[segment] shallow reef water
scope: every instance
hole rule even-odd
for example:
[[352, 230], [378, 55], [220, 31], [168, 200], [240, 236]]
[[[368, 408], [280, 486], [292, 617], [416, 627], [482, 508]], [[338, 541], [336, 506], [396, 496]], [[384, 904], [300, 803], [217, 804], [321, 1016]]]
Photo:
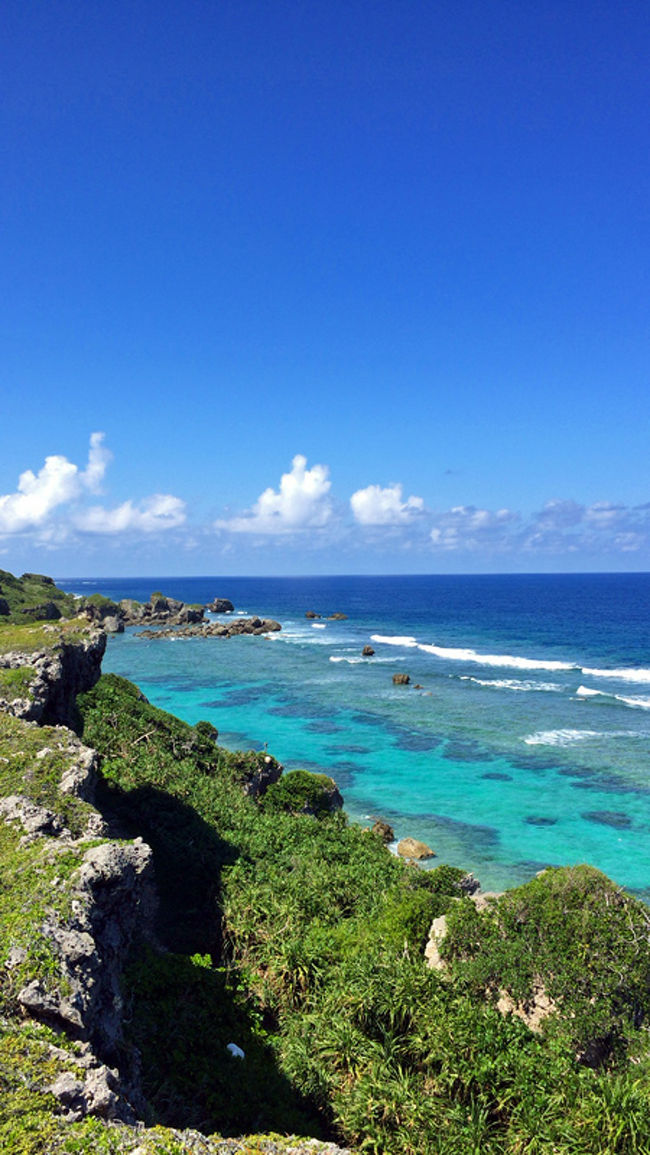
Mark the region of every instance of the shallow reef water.
[[[331, 774], [344, 790], [346, 811], [358, 822], [379, 814], [389, 819], [397, 836], [414, 835], [435, 848], [437, 858], [475, 871], [485, 889], [499, 889], [527, 879], [544, 865], [587, 861], [644, 896], [650, 888], [650, 574], [424, 577], [226, 578], [72, 579], [61, 584], [71, 592], [147, 599], [154, 587], [185, 601], [207, 603], [217, 596], [230, 597], [237, 609], [278, 619], [282, 632], [265, 637], [142, 639], [134, 628], [110, 639], [103, 668], [134, 680], [151, 701], [193, 723], [204, 717], [217, 725], [224, 744], [269, 750], [288, 767], [302, 766]], [[393, 685], [395, 672], [409, 673], [409, 685]], [[317, 630], [305, 613], [322, 613]], [[347, 614], [347, 620], [327, 620], [335, 610]], [[361, 655], [368, 644], [375, 654]]]

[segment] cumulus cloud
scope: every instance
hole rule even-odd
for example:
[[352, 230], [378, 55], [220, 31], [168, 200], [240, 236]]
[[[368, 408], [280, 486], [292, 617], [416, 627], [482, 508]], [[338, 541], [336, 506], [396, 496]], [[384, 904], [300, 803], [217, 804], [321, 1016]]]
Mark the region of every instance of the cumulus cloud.
[[95, 432], [91, 434], [88, 461], [86, 468], [80, 476], [83, 484], [91, 493], [97, 493], [101, 491], [101, 485], [108, 465], [113, 457], [112, 453], [103, 445], [105, 434], [101, 432]]
[[332, 519], [332, 503], [329, 497], [331, 485], [328, 466], [316, 465], [307, 470], [307, 459], [299, 454], [293, 458], [291, 471], [282, 475], [278, 491], [268, 488], [262, 493], [250, 510], [240, 516], [217, 520], [213, 525], [218, 529], [225, 529], [238, 533], [280, 534], [324, 527]]
[[167, 494], [155, 494], [135, 505], [130, 499], [112, 509], [107, 509], [100, 506], [94, 506], [75, 516], [75, 527], [83, 532], [102, 534], [116, 534], [136, 530], [147, 534], [178, 527], [186, 521], [186, 504], [180, 498]]
[[24, 471], [19, 477], [16, 493], [0, 495], [0, 532], [7, 534], [21, 532], [42, 526], [56, 508], [79, 498], [85, 490], [97, 493], [112, 454], [103, 446], [104, 433], [99, 432], [91, 433], [88, 463], [84, 471], [61, 455], [49, 455], [37, 475], [31, 470]]
[[397, 525], [407, 523], [417, 513], [423, 511], [424, 503], [421, 497], [411, 496], [404, 502], [401, 484], [394, 484], [383, 488], [378, 485], [370, 485], [355, 492], [350, 499], [350, 504], [355, 521], [363, 525]]
[[0, 496], [0, 535], [36, 532], [40, 542], [56, 544], [69, 538], [71, 531], [111, 534], [131, 530], [148, 533], [176, 527], [185, 521], [185, 503], [179, 498], [166, 494], [157, 494], [135, 503], [129, 500], [112, 510], [97, 506], [84, 509], [83, 502], [88, 494], [99, 494], [112, 453], [104, 446], [104, 433], [91, 433], [87, 465], [83, 469], [62, 455], [49, 455], [38, 473], [29, 469], [20, 474], [16, 492]]
[[512, 538], [512, 530], [518, 519], [518, 514], [506, 508], [495, 511], [469, 506], [460, 505], [436, 516], [436, 522], [429, 536], [434, 547], [450, 551], [463, 550], [489, 549], [502, 551], [510, 545]]

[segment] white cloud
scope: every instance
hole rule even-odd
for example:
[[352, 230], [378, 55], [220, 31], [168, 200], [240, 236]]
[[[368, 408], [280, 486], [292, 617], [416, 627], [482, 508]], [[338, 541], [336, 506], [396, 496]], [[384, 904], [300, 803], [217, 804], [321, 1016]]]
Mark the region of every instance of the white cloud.
[[77, 515], [74, 520], [76, 528], [83, 532], [102, 534], [114, 534], [132, 531], [151, 533], [178, 527], [186, 521], [186, 506], [184, 501], [172, 495], [166, 494], [157, 494], [143, 500], [136, 506], [130, 499], [113, 509], [106, 509], [100, 506], [93, 506]]
[[101, 432], [95, 432], [91, 434], [87, 468], [80, 476], [83, 483], [91, 492], [96, 493], [101, 492], [101, 485], [108, 465], [114, 456], [103, 444], [105, 434]]
[[7, 533], [21, 532], [42, 525], [55, 508], [76, 498], [82, 489], [78, 467], [59, 454], [47, 457], [38, 475], [28, 469], [19, 476], [17, 492], [0, 496], [0, 532]]
[[430, 535], [431, 541], [435, 547], [450, 551], [483, 549], [501, 552], [510, 547], [513, 537], [512, 530], [519, 517], [516, 513], [506, 508], [495, 511], [468, 506], [457, 506], [435, 517], [437, 523], [432, 529]]
[[355, 492], [350, 499], [350, 504], [355, 521], [363, 525], [398, 525], [410, 521], [413, 515], [423, 510], [424, 504], [422, 497], [411, 496], [404, 502], [401, 484], [394, 484], [384, 488], [377, 485], [370, 485]]
[[135, 503], [130, 499], [111, 511], [99, 506], [83, 509], [83, 500], [90, 493], [99, 493], [112, 454], [104, 445], [104, 433], [94, 431], [91, 435], [87, 465], [82, 469], [62, 455], [49, 455], [38, 474], [29, 469], [20, 474], [16, 492], [0, 496], [0, 534], [35, 533], [39, 542], [45, 544], [60, 544], [69, 538], [71, 530], [110, 534], [131, 530], [149, 533], [176, 527], [185, 522], [185, 502], [171, 495], [157, 494]]
[[316, 465], [308, 470], [306, 457], [297, 454], [293, 459], [291, 471], [282, 475], [278, 491], [268, 488], [262, 493], [249, 511], [238, 517], [217, 520], [213, 527], [239, 533], [279, 534], [324, 527], [332, 518], [332, 504], [328, 495], [331, 487], [328, 466]]

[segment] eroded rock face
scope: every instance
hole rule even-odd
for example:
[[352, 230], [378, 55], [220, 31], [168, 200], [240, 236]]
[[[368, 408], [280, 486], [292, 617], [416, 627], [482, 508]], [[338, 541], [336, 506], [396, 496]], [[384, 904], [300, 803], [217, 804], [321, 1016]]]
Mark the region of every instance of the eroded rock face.
[[423, 860], [435, 857], [435, 853], [428, 845], [423, 842], [413, 838], [408, 837], [401, 840], [397, 846], [397, 853], [404, 858], [418, 860]]
[[165, 626], [184, 625], [203, 621], [205, 611], [203, 607], [187, 605], [179, 600], [161, 595], [152, 596], [151, 601], [144, 603], [140, 603], [132, 599], [122, 599], [119, 604], [118, 615], [124, 626], [139, 625], [161, 625]]
[[101, 630], [89, 630], [86, 637], [74, 642], [58, 641], [54, 636], [52, 648], [31, 653], [13, 652], [0, 655], [0, 669], [33, 668], [34, 676], [29, 686], [29, 696], [0, 702], [0, 709], [17, 717], [47, 725], [75, 726], [75, 696], [92, 688], [100, 677], [102, 660], [106, 645], [106, 634]]
[[270, 619], [261, 619], [257, 617], [250, 618], [237, 618], [233, 621], [228, 623], [199, 621], [199, 623], [185, 626], [171, 626], [153, 630], [147, 629], [140, 631], [137, 636], [153, 639], [171, 637], [214, 637], [225, 638], [243, 635], [254, 635], [259, 636], [272, 632], [280, 631], [282, 627], [277, 621]]
[[215, 597], [211, 603], [206, 607], [210, 612], [217, 613], [226, 613], [234, 611], [234, 605], [229, 599], [223, 598]]
[[255, 799], [265, 794], [269, 787], [280, 779], [283, 772], [283, 766], [269, 754], [254, 754], [243, 767], [241, 781], [244, 794]]
[[374, 821], [372, 828], [372, 832], [380, 837], [385, 844], [391, 843], [394, 839], [394, 831], [391, 825], [383, 819], [379, 818]]

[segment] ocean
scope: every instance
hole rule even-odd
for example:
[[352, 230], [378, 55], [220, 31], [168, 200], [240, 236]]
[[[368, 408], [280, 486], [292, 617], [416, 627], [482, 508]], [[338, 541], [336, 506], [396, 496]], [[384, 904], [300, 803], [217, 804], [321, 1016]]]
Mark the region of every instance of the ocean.
[[[288, 769], [301, 767], [331, 775], [339, 784], [350, 819], [366, 824], [377, 815], [392, 823], [397, 839], [409, 835], [425, 840], [436, 853], [431, 865], [447, 862], [473, 871], [485, 890], [499, 890], [524, 882], [546, 866], [588, 862], [650, 902], [650, 574], [368, 577], [67, 579], [58, 583], [69, 592], [147, 599], [154, 589], [187, 602], [209, 603], [216, 595], [232, 599], [236, 613], [275, 617], [283, 631], [266, 637], [146, 640], [133, 629], [109, 638], [103, 669], [136, 681], [151, 702], [193, 723], [204, 717], [218, 727], [221, 743], [231, 748], [269, 749]], [[409, 674], [409, 686], [393, 685], [394, 673]], [[363, 645], [372, 645], [374, 656], [362, 657]], [[332, 613], [346, 613], [346, 620], [327, 620]], [[323, 615], [318, 621], [305, 618], [309, 611]]]

